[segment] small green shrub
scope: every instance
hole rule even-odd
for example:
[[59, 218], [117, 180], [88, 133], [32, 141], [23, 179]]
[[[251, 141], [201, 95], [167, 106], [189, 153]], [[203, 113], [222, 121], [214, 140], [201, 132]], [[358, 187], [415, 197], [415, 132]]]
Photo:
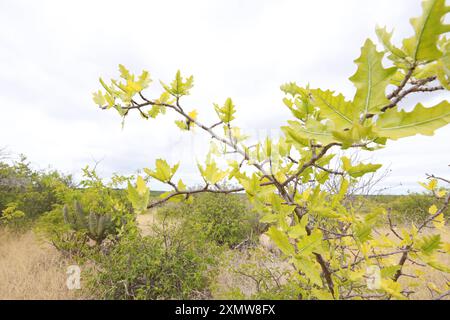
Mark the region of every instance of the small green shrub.
[[25, 222], [25, 213], [17, 208], [18, 207], [17, 203], [12, 202], [8, 204], [5, 209], [2, 210], [0, 217], [0, 225], [11, 227], [15, 229], [20, 229], [24, 226]]
[[213, 244], [207, 242], [182, 228], [165, 226], [156, 230], [154, 235], [143, 237], [139, 235], [123, 237], [108, 255], [99, 255], [97, 263], [97, 270], [89, 275], [90, 286], [98, 297], [106, 299], [186, 299], [209, 298], [209, 285], [214, 276], [213, 268], [216, 263], [217, 249]]
[[164, 207], [159, 210], [159, 214], [173, 216], [185, 220], [185, 224], [196, 230], [196, 232], [204, 234], [206, 238], [220, 245], [225, 245], [233, 247], [247, 240], [250, 241], [261, 232], [258, 215], [251, 209], [246, 198], [239, 195], [211, 194], [202, 194], [195, 197], [191, 204], [185, 204], [169, 205]]

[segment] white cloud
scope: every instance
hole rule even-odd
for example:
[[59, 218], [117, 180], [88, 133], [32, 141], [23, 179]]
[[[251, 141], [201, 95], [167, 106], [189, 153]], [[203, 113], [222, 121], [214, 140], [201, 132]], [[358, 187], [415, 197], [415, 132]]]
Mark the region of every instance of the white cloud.
[[[355, 70], [353, 61], [359, 54], [359, 49], [366, 37], [373, 37], [375, 24], [395, 27], [397, 40], [410, 32], [408, 19], [421, 11], [419, 1], [402, 0], [292, 1], [78, 1], [31, 1], [1, 1], [0, 6], [0, 146], [7, 145], [11, 151], [25, 153], [38, 166], [50, 165], [75, 174], [84, 165], [103, 158], [100, 169], [105, 176], [114, 171], [129, 173], [144, 166], [151, 166], [155, 158], [162, 157], [175, 161], [182, 160], [182, 172], [192, 184], [200, 181], [196, 177], [195, 158], [204, 153], [206, 140], [193, 139], [174, 130], [172, 118], [146, 122], [136, 117], [128, 118], [123, 131], [118, 117], [111, 112], [100, 112], [91, 101], [91, 92], [98, 88], [97, 80], [100, 75], [106, 78], [116, 75], [116, 65], [121, 62], [136, 71], [149, 69], [153, 79], [170, 80], [177, 69], [195, 76], [196, 84], [191, 97], [186, 99], [187, 106], [199, 109], [201, 116], [209, 120], [213, 114], [212, 103], [224, 101], [230, 95], [239, 107], [239, 123], [244, 128], [266, 130], [278, 128], [290, 116], [282, 106], [279, 87], [283, 82], [293, 81], [338, 90], [351, 97], [354, 89], [347, 79]], [[392, 174], [384, 183], [391, 185], [404, 184], [394, 192], [415, 188], [415, 182], [423, 177], [425, 172], [446, 173], [450, 151], [448, 140], [450, 128], [439, 130], [435, 137], [416, 137], [392, 143], [384, 150], [375, 153], [374, 159], [391, 165]], [[196, 152], [190, 153], [191, 147], [193, 143]]]

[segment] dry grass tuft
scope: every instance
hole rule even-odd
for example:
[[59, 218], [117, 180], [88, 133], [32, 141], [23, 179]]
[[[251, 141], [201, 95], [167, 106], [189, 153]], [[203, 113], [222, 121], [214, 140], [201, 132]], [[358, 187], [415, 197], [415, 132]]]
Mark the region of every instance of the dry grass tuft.
[[43, 299], [47, 300], [66, 299], [73, 299], [80, 298], [80, 293], [75, 290], [68, 290], [66, 286], [66, 267], [72, 263], [62, 257], [53, 247], [38, 242], [33, 232], [29, 231], [23, 234], [15, 234], [0, 228], [0, 299]]

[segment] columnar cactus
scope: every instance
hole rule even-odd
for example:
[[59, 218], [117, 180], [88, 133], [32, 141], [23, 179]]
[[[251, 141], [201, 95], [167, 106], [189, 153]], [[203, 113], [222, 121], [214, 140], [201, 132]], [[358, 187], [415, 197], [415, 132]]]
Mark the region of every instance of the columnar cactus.
[[74, 212], [70, 211], [67, 204], [63, 207], [63, 211], [64, 221], [71, 226], [74, 230], [79, 231], [86, 231], [89, 238], [95, 241], [99, 245], [106, 238], [108, 234], [114, 232], [114, 224], [111, 219], [109, 215], [98, 214], [91, 211], [88, 215], [84, 212], [82, 206], [78, 201], [74, 201]]

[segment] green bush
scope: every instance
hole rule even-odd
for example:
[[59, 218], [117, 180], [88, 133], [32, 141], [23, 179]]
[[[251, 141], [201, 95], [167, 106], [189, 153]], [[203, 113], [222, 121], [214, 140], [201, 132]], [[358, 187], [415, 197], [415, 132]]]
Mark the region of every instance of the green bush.
[[4, 226], [11, 227], [15, 230], [19, 230], [23, 228], [25, 225], [25, 213], [17, 208], [18, 207], [17, 203], [12, 202], [8, 204], [5, 209], [2, 210], [0, 216], [0, 225]]
[[213, 244], [209, 243], [186, 230], [175, 226], [166, 227], [156, 229], [154, 235], [143, 237], [139, 235], [125, 237], [106, 255], [98, 255], [97, 270], [89, 274], [89, 279], [90, 286], [96, 296], [105, 299], [186, 299], [209, 298], [209, 285], [214, 276], [213, 268], [217, 261], [217, 249]]
[[72, 230], [69, 224], [65, 223], [63, 216], [62, 205], [56, 205], [54, 209], [42, 215], [36, 222], [34, 226], [34, 230], [41, 240], [49, 242], [59, 251], [66, 256], [67, 256], [77, 259], [89, 256], [88, 238], [85, 232]]
[[210, 193], [196, 196], [191, 204], [187, 204], [169, 205], [159, 210], [160, 214], [167, 215], [172, 215], [185, 220], [185, 224], [196, 230], [196, 232], [204, 234], [206, 238], [220, 245], [226, 245], [233, 247], [241, 243], [246, 240], [253, 241], [254, 235], [259, 235], [260, 231], [259, 217], [250, 207], [247, 200], [244, 196], [238, 195], [212, 194]]
[[116, 187], [128, 178], [114, 175], [111, 182], [106, 183], [99, 178], [95, 171], [86, 167], [83, 171], [84, 178], [80, 183], [81, 188], [66, 188], [58, 194], [60, 203], [54, 205], [53, 209], [42, 215], [36, 222], [35, 231], [40, 235], [50, 240], [57, 249], [71, 256], [88, 257], [97, 251], [90, 248], [95, 246], [100, 249], [105, 239], [114, 243], [122, 236], [126, 234], [133, 235], [137, 233], [136, 217], [125, 193]]
[[2, 212], [14, 203], [15, 210], [23, 212], [22, 224], [27, 221], [32, 222], [42, 214], [51, 210], [55, 204], [61, 203], [60, 194], [63, 190], [73, 187], [72, 176], [65, 176], [56, 171], [37, 171], [32, 169], [23, 155], [20, 160], [9, 164], [4, 162], [0, 162], [0, 216], [3, 216]]
[[[376, 206], [385, 208], [389, 212], [391, 212], [392, 219], [401, 223], [408, 223], [412, 222], [419, 223], [424, 221], [429, 215], [428, 211], [431, 206], [439, 204], [435, 197], [428, 193], [410, 193], [406, 195], [377, 196], [369, 197], [367, 205]], [[450, 209], [447, 209], [444, 213], [444, 217], [448, 217], [450, 213]], [[440, 200], [442, 203], [443, 199]]]

